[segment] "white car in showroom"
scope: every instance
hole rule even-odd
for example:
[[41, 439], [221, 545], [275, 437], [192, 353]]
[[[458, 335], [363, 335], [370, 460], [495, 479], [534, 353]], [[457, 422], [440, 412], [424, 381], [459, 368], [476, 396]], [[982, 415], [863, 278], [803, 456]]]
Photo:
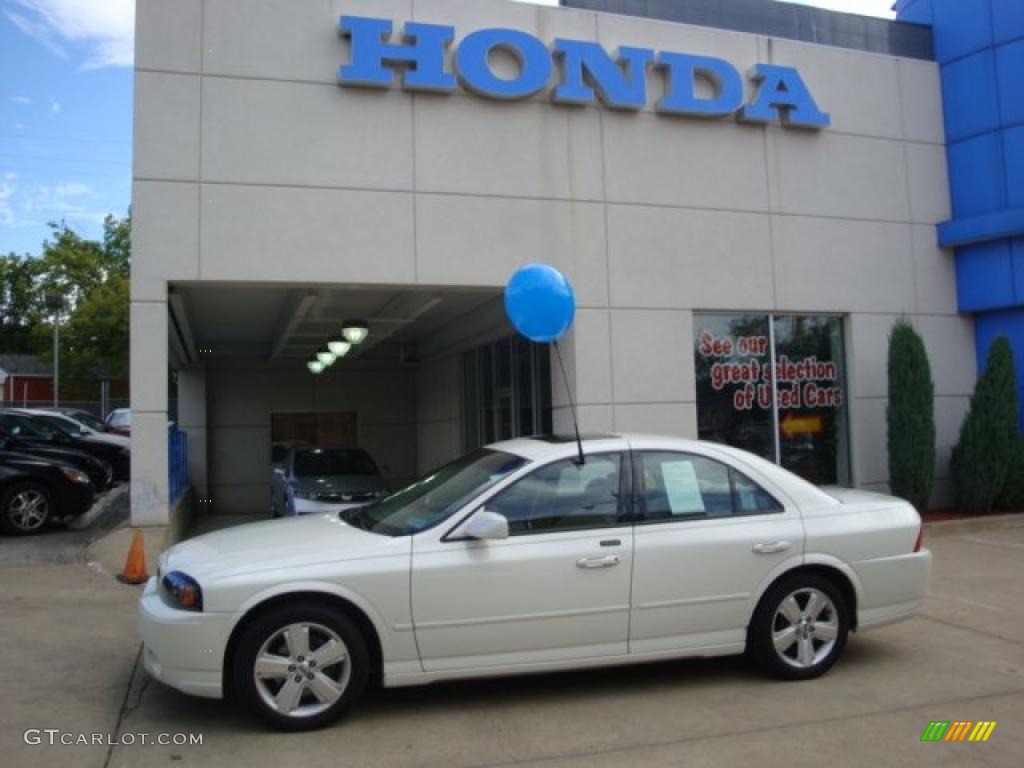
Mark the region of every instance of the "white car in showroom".
[[823, 674], [838, 658], [851, 632], [906, 618], [920, 610], [928, 582], [932, 555], [923, 547], [921, 518], [911, 505], [897, 498], [846, 489], [823, 490], [756, 456], [717, 444], [651, 436], [595, 436], [584, 439], [528, 438], [499, 443], [470, 453], [393, 495], [358, 509], [256, 523], [197, 537], [174, 546], [161, 557], [158, 574], [147, 585], [139, 607], [145, 669], [156, 678], [190, 695], [239, 700], [276, 727], [310, 729], [330, 722], [356, 701], [372, 680], [391, 688], [451, 679], [582, 668], [684, 657], [750, 653], [767, 671], [786, 679], [807, 679]]

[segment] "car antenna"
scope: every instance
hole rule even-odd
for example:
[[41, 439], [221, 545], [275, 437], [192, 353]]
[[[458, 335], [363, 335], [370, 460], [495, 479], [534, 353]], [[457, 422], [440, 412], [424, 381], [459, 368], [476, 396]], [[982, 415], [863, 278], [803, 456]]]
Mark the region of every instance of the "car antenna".
[[571, 391], [559, 347], [556, 340], [552, 342], [554, 347], [561, 371], [563, 380], [565, 384], [578, 448], [578, 466], [583, 466], [585, 462], [581, 439], [579, 429], [576, 408]]

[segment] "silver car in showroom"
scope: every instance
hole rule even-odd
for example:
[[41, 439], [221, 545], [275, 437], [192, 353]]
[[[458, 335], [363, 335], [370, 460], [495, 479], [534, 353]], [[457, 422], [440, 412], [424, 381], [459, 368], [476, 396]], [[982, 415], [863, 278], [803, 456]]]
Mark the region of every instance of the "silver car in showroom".
[[388, 495], [388, 485], [378, 465], [365, 450], [357, 448], [322, 447], [307, 445], [293, 445], [288, 448], [282, 459], [273, 465], [271, 487], [271, 512], [274, 517], [296, 516], [319, 512], [340, 511], [365, 505]]

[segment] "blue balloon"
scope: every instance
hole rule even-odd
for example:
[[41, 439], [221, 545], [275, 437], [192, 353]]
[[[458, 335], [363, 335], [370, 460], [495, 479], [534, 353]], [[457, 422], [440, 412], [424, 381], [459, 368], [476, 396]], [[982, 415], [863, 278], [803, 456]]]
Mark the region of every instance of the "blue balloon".
[[566, 332], [573, 322], [575, 311], [575, 298], [571, 284], [558, 270], [546, 264], [530, 264], [519, 269], [510, 279], [505, 290], [505, 305], [507, 314], [512, 324], [520, 334], [534, 342], [547, 343], [557, 340]]

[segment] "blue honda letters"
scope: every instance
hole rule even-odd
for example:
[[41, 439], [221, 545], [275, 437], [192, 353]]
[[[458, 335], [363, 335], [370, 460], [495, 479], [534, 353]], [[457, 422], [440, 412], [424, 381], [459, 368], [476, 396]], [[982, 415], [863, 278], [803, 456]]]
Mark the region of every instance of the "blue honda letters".
[[[598, 99], [609, 108], [638, 111], [648, 103], [648, 70], [660, 72], [665, 86], [654, 108], [661, 113], [712, 118], [734, 115], [742, 122], [762, 124], [777, 122], [791, 127], [822, 128], [830, 126], [830, 115], [821, 111], [795, 68], [758, 63], [749, 77], [755, 87], [751, 102], [745, 105], [742, 75], [730, 63], [718, 58], [622, 46], [613, 57], [597, 43], [556, 38], [550, 48], [530, 33], [504, 28], [481, 29], [463, 37], [452, 58], [454, 74], [446, 70], [446, 53], [456, 35], [451, 26], [409, 22], [403, 28], [400, 42], [391, 42], [393, 27], [391, 20], [343, 15], [339, 21], [339, 32], [350, 40], [350, 62], [339, 69], [338, 80], [342, 86], [392, 88], [397, 73], [405, 90], [450, 93], [458, 85], [483, 97], [507, 100], [528, 98], [546, 89], [555, 73], [558, 77], [550, 96], [555, 103], [585, 105]], [[512, 78], [497, 74], [490, 59], [496, 51], [512, 57], [518, 65]]]

